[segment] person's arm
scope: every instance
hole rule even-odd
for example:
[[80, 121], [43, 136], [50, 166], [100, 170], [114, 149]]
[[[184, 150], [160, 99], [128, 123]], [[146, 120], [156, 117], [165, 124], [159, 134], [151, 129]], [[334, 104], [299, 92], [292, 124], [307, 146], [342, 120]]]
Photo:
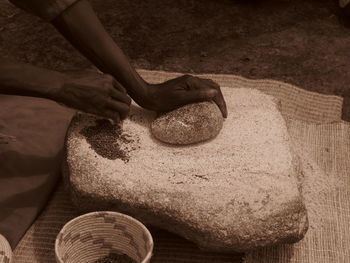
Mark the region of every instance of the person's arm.
[[38, 97], [50, 99], [63, 103], [68, 106], [90, 113], [106, 117], [118, 121], [122, 118], [126, 117], [129, 111], [130, 99], [127, 95], [125, 90], [111, 75], [103, 75], [93, 72], [86, 72], [62, 73], [45, 69], [22, 63], [18, 63], [1, 57], [0, 62], [0, 94], [27, 96]]
[[51, 22], [61, 34], [69, 41], [86, 57], [103, 72], [113, 75], [127, 90], [130, 95], [137, 103], [142, 105], [144, 102], [144, 98], [147, 97], [147, 89], [145, 81], [140, 77], [132, 67], [126, 57], [110, 36], [105, 30], [89, 3], [84, 0], [80, 0], [75, 3], [64, 11]]
[[11, 60], [4, 58], [0, 58], [0, 94], [27, 96], [38, 97], [50, 99], [52, 98], [54, 93], [59, 89], [62, 84], [64, 78], [63, 74], [55, 71], [51, 71], [46, 69], [34, 67], [30, 65], [22, 63], [18, 63]]
[[138, 74], [130, 64], [128, 60], [122, 51], [105, 30], [89, 3], [85, 0], [80, 0], [75, 3], [65, 10], [51, 22], [56, 28], [60, 32], [84, 55], [103, 72], [113, 75], [127, 90], [130, 95], [139, 105], [148, 109], [159, 111], [163, 111], [172, 109], [184, 104], [204, 100], [209, 100], [213, 99], [217, 104], [225, 117], [227, 116], [227, 111], [224, 99], [218, 85], [212, 81], [189, 76], [181, 77], [161, 84], [153, 85], [146, 83]]

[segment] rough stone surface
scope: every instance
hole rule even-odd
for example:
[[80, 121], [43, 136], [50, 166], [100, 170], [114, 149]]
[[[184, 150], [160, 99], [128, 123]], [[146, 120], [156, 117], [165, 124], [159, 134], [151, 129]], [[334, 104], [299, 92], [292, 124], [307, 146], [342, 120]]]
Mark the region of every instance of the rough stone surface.
[[162, 115], [154, 120], [151, 125], [151, 129], [153, 136], [161, 141], [172, 144], [178, 144], [183, 145], [201, 142], [215, 137], [221, 131], [223, 124], [223, 117], [217, 105], [212, 102], [201, 102], [186, 105]]
[[132, 142], [106, 140], [106, 144], [119, 143], [119, 149], [126, 149], [128, 160], [118, 159], [113, 160], [99, 156], [80, 132], [88, 127], [96, 125], [95, 117], [79, 114], [73, 121], [67, 136], [67, 168], [72, 198], [77, 207], [84, 211], [109, 209], [126, 213], [137, 218], [146, 224], [150, 224], [166, 229], [194, 242], [200, 247], [208, 250], [226, 252], [239, 252], [274, 244], [295, 242], [302, 239], [308, 227], [307, 214], [300, 191], [299, 178], [300, 174], [298, 158], [292, 150], [285, 122], [280, 113], [275, 99], [256, 90], [222, 88], [228, 106], [229, 114], [220, 133], [212, 140], [194, 145], [174, 146], [160, 142], [151, 136], [149, 126], [156, 116], [152, 113], [133, 106], [130, 117], [123, 122], [123, 133], [133, 138]]

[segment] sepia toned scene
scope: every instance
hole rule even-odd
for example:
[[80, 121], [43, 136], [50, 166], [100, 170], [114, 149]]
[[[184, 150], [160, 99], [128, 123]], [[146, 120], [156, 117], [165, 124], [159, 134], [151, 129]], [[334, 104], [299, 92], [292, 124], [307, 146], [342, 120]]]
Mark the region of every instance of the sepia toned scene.
[[106, 0], [0, 0], [0, 263], [305, 263], [350, 263], [350, 0], [203, 0], [146, 1]]

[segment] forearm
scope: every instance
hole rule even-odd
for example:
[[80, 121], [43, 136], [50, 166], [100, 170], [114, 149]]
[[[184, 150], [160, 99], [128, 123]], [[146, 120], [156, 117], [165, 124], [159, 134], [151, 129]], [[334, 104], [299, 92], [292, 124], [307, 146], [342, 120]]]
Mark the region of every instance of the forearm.
[[130, 96], [140, 105], [145, 107], [148, 103], [147, 98], [147, 84], [138, 74], [133, 68], [122, 51], [105, 30], [89, 3], [85, 0], [81, 0], [66, 10], [51, 23], [84, 55], [103, 72], [110, 74], [126, 88]]
[[15, 62], [8, 59], [0, 58], [0, 94], [4, 94], [39, 97], [53, 99], [62, 82], [63, 78], [62, 74], [58, 72], [45, 69], [22, 63]]

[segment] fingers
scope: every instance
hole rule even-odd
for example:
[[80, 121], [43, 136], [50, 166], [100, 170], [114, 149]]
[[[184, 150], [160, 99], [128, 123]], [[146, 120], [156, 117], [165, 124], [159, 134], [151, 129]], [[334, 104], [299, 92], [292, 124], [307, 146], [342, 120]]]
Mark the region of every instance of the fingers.
[[[227, 111], [227, 107], [222, 93], [220, 87], [217, 83], [210, 79], [203, 79], [196, 77], [189, 76], [185, 76], [187, 81], [187, 85], [191, 88], [188, 92], [189, 92], [189, 100], [191, 100], [191, 102], [205, 100], [213, 100], [218, 106], [224, 118], [226, 118], [228, 114]], [[214, 92], [212, 90], [216, 91], [214, 96], [213, 97]]]
[[119, 90], [114, 89], [114, 87], [111, 87], [109, 91], [109, 95], [115, 100], [123, 102], [128, 105], [132, 104], [131, 103], [131, 99], [126, 93], [122, 92]]
[[103, 77], [103, 78], [105, 81], [107, 85], [111, 85], [110, 84], [116, 89], [122, 92], [122, 93], [126, 93], [127, 92], [125, 88], [112, 76], [108, 74], [104, 74]]
[[112, 99], [108, 99], [105, 105], [105, 109], [104, 113], [108, 118], [112, 119], [117, 122], [126, 118], [130, 110], [131, 98], [127, 95], [126, 90], [119, 82], [115, 80], [115, 78], [110, 75], [106, 74], [104, 76], [107, 81], [105, 84], [106, 85], [108, 94], [111, 98]]
[[107, 87], [109, 95], [114, 99], [117, 100], [121, 101], [129, 105], [131, 104], [131, 98], [127, 95], [126, 90], [119, 82], [115, 80], [115, 78], [110, 75], [106, 74], [104, 78], [108, 81], [104, 83], [105, 87]]
[[220, 110], [221, 111], [224, 118], [227, 118], [227, 114], [228, 115], [226, 103], [223, 96], [220, 88], [218, 88], [218, 90], [216, 91], [218, 91], [217, 95], [213, 98], [213, 100], [218, 106]]
[[183, 92], [182, 91], [179, 95], [179, 104], [184, 105], [182, 104], [187, 104], [196, 102], [212, 100], [217, 94], [217, 90], [212, 88], [201, 88], [203, 89], [190, 90]]
[[219, 85], [217, 83], [210, 79], [205, 79], [210, 86], [214, 88], [218, 91], [216, 96], [213, 99], [213, 100], [218, 106], [220, 110], [221, 111], [224, 118], [227, 118], [228, 113], [227, 110], [226, 102], [225, 101]]
[[126, 118], [128, 114], [130, 109], [129, 105], [118, 101], [112, 100], [111, 100], [106, 103], [106, 110], [109, 110], [114, 112], [119, 113], [119, 115], [121, 119], [125, 119]]
[[114, 78], [112, 79], [112, 83], [114, 87], [115, 88], [120, 91], [124, 93], [127, 93], [126, 89]]
[[213, 100], [218, 106], [220, 110], [221, 111], [224, 118], [227, 118], [228, 113], [227, 110], [226, 102], [225, 101], [219, 85], [213, 81], [211, 80], [209, 80], [214, 88], [217, 90], [217, 94], [213, 99]]
[[208, 86], [217, 90], [217, 95], [212, 99], [217, 105], [222, 113], [223, 117], [226, 118], [227, 118], [228, 113], [227, 110], [226, 102], [225, 101], [219, 85], [217, 83], [210, 79], [203, 79], [203, 81], [205, 81]]
[[105, 118], [111, 119], [117, 123], [119, 123], [121, 120], [119, 113], [111, 110], [106, 110], [105, 109], [104, 114], [101, 115], [105, 117], [107, 117]]

